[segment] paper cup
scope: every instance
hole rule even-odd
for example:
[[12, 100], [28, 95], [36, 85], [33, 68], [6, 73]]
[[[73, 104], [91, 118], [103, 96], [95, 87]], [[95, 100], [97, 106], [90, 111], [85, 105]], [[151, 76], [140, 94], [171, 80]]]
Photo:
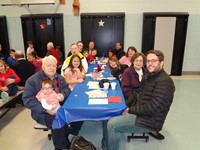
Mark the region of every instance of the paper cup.
[[116, 88], [116, 82], [112, 82], [111, 85], [112, 90], [115, 90]]
[[105, 92], [108, 92], [109, 84], [110, 83], [103, 83], [103, 87], [105, 88], [103, 88]]

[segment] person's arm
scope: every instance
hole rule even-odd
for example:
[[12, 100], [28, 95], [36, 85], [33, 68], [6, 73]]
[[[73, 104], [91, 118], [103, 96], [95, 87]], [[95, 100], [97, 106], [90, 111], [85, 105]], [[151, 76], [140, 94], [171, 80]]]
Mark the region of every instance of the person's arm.
[[82, 78], [81, 81], [78, 77], [77, 79], [72, 79], [72, 73], [71, 69], [67, 68], [65, 71], [64, 75], [65, 79], [65, 81], [69, 84], [71, 84], [82, 83], [80, 82], [84, 80]]
[[77, 71], [78, 79], [84, 79], [85, 75], [85, 71], [83, 67], [82, 73], [79, 68], [75, 68], [73, 69]]
[[164, 110], [169, 108], [172, 102], [175, 88], [172, 80], [165, 79], [159, 80], [155, 83], [155, 87], [152, 94], [149, 93], [148, 89], [145, 89], [147, 90], [142, 92], [146, 94], [144, 95], [142, 95], [141, 98], [145, 98], [146, 100], [146, 102], [142, 104], [138, 102], [137, 104], [131, 107], [130, 106], [129, 112], [137, 115], [144, 115], [151, 116], [159, 113]]
[[127, 98], [132, 94], [131, 81], [132, 80], [130, 74], [130, 72], [131, 74], [130, 69], [126, 69], [122, 75], [121, 84], [122, 91], [126, 99]]
[[49, 105], [45, 99], [43, 99], [42, 98], [41, 103], [44, 109], [51, 110], [52, 110], [53, 106], [54, 105]]
[[31, 111], [39, 113], [46, 113], [46, 111], [42, 106], [40, 102], [39, 102], [35, 96], [36, 96], [40, 89], [39, 86], [40, 79], [39, 81], [37, 78], [33, 78], [33, 76], [29, 78], [26, 82], [24, 91], [22, 97], [22, 101], [23, 99], [24, 104], [27, 108], [31, 109]]
[[82, 63], [82, 64], [84, 68], [86, 73], [87, 73], [88, 69], [88, 63], [85, 57], [84, 57], [81, 59]]
[[9, 77], [7, 80], [7, 85], [10, 84], [15, 83], [15, 84], [19, 82], [20, 82], [21, 79], [19, 77], [15, 72], [13, 69], [10, 69], [8, 70], [11, 77], [12, 76], [14, 77], [12, 78]]

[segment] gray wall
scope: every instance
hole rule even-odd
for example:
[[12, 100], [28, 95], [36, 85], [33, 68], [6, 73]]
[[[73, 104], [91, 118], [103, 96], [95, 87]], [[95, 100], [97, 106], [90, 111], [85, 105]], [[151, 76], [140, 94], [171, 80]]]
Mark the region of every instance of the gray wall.
[[[90, 13], [113, 12], [125, 12], [125, 41], [124, 46], [125, 50], [131, 45], [135, 46], [139, 51], [141, 47], [142, 31], [142, 22], [143, 12], [188, 12], [190, 16], [189, 17], [187, 36], [186, 43], [184, 60], [183, 67], [183, 71], [194, 71], [196, 72], [200, 70], [199, 60], [200, 53], [199, 42], [200, 36], [200, 32], [199, 28], [200, 24], [200, 0], [137, 0], [80, 0], [81, 5], [80, 8], [80, 13]], [[11, 48], [24, 50], [20, 16], [25, 14], [60, 13], [64, 13], [64, 27], [65, 43], [66, 55], [69, 50], [70, 44], [75, 42], [81, 39], [80, 24], [80, 16], [73, 16], [72, 5], [73, 0], [66, 0], [66, 5], [60, 5], [59, 0], [55, 0], [55, 5], [46, 5], [22, 6], [21, 7], [15, 6], [0, 6], [0, 15], [4, 15], [7, 16], [8, 31], [9, 35], [10, 46]]]

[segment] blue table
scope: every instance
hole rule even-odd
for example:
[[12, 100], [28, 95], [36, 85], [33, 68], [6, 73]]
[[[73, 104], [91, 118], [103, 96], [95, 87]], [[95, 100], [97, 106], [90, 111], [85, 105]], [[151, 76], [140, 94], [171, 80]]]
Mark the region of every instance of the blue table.
[[[97, 120], [95, 121], [102, 120], [107, 120], [112, 117], [116, 116], [121, 115], [124, 110], [126, 107], [125, 101], [121, 89], [120, 85], [117, 79], [113, 80], [110, 81], [113, 82], [117, 82], [117, 85], [116, 90], [109, 89], [107, 95], [110, 96], [121, 96], [122, 100], [122, 103], [112, 103], [97, 105], [88, 105], [88, 99], [89, 101], [88, 95], [84, 92], [89, 91], [91, 91], [88, 89], [87, 82], [92, 80], [92, 78], [88, 76], [86, 76], [84, 82], [82, 83], [77, 84], [74, 89], [70, 94], [68, 98], [65, 102], [63, 106], [58, 109], [57, 114], [55, 118], [52, 126], [54, 129], [62, 127], [64, 124], [68, 124], [72, 122], [88, 120]], [[107, 66], [106, 66], [103, 73], [102, 73], [104, 77], [109, 77], [110, 73]], [[89, 65], [88, 73], [89, 71], [89, 73], [93, 71], [93, 68], [97, 66], [98, 65], [92, 64], [94, 65]]]

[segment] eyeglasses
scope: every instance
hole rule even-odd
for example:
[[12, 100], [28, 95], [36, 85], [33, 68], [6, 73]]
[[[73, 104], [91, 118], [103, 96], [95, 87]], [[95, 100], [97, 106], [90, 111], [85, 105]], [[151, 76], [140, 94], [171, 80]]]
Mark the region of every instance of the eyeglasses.
[[142, 63], [144, 61], [142, 60], [135, 59], [134, 62], [137, 62]]
[[42, 90], [49, 90], [47, 91], [54, 89], [51, 87], [43, 87]]
[[147, 60], [146, 63], [151, 63], [149, 62], [154, 63], [160, 60], [153, 59], [151, 60]]

